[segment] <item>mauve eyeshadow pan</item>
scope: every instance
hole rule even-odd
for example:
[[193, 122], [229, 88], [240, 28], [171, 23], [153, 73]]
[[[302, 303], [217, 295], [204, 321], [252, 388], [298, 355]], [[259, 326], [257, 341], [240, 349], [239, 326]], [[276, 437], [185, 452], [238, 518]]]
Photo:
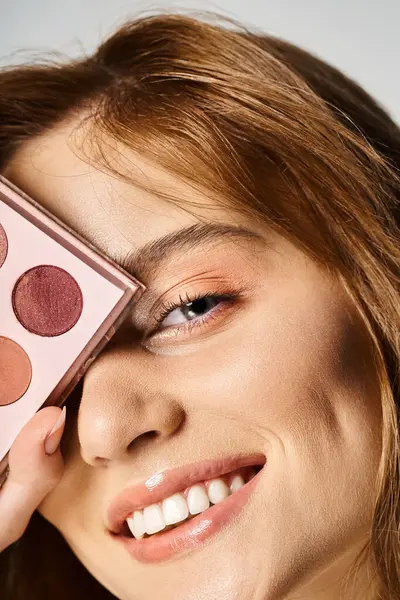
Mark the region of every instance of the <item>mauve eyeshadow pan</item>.
[[3, 227], [2, 227], [0, 223], [0, 267], [2, 266], [7, 256], [8, 248], [8, 242], [6, 234]]
[[0, 406], [4, 406], [15, 402], [21, 398], [25, 393], [30, 385], [32, 373], [31, 364], [28, 356], [21, 346], [12, 340], [8, 338], [0, 336]]
[[81, 289], [75, 279], [66, 271], [59, 267], [51, 265], [40, 265], [29, 270], [20, 277], [14, 287], [12, 301], [15, 314], [22, 325], [29, 331], [41, 336], [52, 337], [63, 334], [70, 330], [78, 321], [82, 312], [83, 300]]

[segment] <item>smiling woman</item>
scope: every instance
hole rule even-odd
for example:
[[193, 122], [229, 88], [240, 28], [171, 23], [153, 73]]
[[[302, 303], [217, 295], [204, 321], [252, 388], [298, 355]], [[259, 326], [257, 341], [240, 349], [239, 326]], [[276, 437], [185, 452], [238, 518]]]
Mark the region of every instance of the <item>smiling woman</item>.
[[336, 70], [294, 46], [230, 22], [231, 28], [185, 16], [162, 14], [130, 21], [102, 44], [93, 55], [65, 63], [9, 67], [0, 72], [0, 171], [78, 234], [129, 271], [147, 287], [131, 313], [67, 401], [67, 423], [61, 446], [66, 466], [59, 481], [39, 505], [22, 537], [0, 555], [0, 581], [3, 600], [97, 599], [146, 600], [242, 599], [261, 600], [397, 600], [400, 593], [399, 495], [400, 301], [399, 196], [400, 132], [386, 113], [359, 87]]

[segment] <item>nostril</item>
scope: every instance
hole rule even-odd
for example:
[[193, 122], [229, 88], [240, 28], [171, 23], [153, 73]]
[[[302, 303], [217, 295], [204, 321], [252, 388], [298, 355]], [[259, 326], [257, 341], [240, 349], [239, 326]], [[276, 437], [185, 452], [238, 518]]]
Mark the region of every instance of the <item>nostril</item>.
[[151, 430], [153, 431], [146, 432], [142, 434], [138, 437], [141, 438], [142, 438], [146, 440], [149, 439], [149, 440], [152, 439], [159, 437], [161, 434], [161, 432], [156, 430]]
[[137, 449], [139, 447], [149, 441], [161, 436], [161, 432], [156, 430], [152, 430], [152, 431], [145, 432], [139, 435], [129, 444], [128, 449], [129, 451], [133, 448]]

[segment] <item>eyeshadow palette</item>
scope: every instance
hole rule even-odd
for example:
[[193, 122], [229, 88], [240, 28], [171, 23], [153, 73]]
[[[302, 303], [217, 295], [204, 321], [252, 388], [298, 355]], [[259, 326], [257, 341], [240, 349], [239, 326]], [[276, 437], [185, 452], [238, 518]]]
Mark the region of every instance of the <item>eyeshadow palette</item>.
[[21, 429], [42, 406], [62, 404], [100, 351], [110, 339], [146, 288], [71, 231], [5, 178], [0, 175], [0, 461], [4, 458]]

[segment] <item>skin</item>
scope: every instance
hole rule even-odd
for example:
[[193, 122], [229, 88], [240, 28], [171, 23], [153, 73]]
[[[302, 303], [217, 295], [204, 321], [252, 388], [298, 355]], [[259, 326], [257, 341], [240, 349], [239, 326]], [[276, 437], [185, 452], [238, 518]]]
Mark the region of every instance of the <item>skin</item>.
[[[162, 600], [292, 600], [296, 598], [338, 600], [339, 580], [364, 541], [371, 521], [375, 479], [380, 453], [381, 399], [372, 364], [371, 347], [361, 319], [342, 286], [296, 247], [261, 224], [247, 221], [247, 225], [264, 236], [265, 243], [224, 240], [197, 251], [180, 253], [167, 262], [159, 275], [142, 281], [147, 289], [127, 323], [85, 375], [81, 402], [67, 404], [67, 423], [62, 448], [66, 466], [61, 480], [40, 505], [39, 512], [60, 531], [83, 564], [105, 587], [122, 600], [154, 600], [154, 590], [162, 589]], [[129, 253], [148, 242], [186, 225], [208, 220], [244, 225], [244, 219], [201, 193], [125, 149], [125, 160], [138, 167], [146, 177], [155, 178], [179, 198], [197, 202], [192, 214], [105, 172], [78, 157], [72, 134], [75, 123], [71, 120], [23, 146], [12, 159], [3, 174], [102, 251], [121, 264]], [[173, 468], [193, 461], [256, 452], [266, 453], [267, 464], [257, 489], [237, 520], [199, 548], [160, 565], [144, 565], [133, 560], [119, 543], [108, 538], [104, 530], [108, 504], [123, 490], [165, 468]], [[184, 334], [167, 318], [160, 333], [150, 333], [158, 325], [149, 317], [149, 308], [158, 300], [179, 302], [179, 294], [217, 292], [215, 284], [241, 288], [245, 296], [235, 305], [207, 307], [206, 318], [215, 312], [215, 318]], [[186, 324], [190, 318], [177, 308], [173, 314]], [[158, 437], [145, 434], [157, 430]]]

